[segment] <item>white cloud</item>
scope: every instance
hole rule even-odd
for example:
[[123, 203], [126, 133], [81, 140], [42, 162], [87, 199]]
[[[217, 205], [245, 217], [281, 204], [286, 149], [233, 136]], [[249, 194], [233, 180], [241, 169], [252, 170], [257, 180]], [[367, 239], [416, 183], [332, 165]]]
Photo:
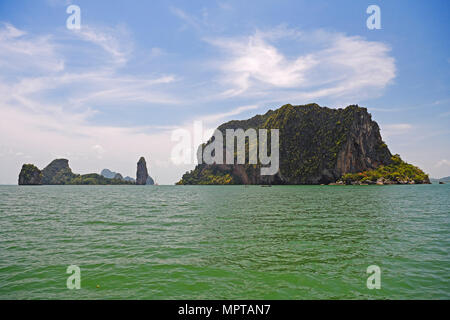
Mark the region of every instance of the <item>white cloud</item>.
[[259, 33], [254, 36], [241, 40], [229, 39], [221, 39], [209, 40], [210, 43], [225, 50], [232, 58], [224, 63], [221, 68], [225, 75], [225, 82], [233, 84], [234, 88], [229, 90], [226, 94], [233, 95], [237, 95], [246, 91], [256, 82], [267, 84], [276, 87], [295, 87], [300, 85], [306, 81], [305, 76], [307, 71], [314, 67], [318, 62], [311, 56], [298, 57], [297, 59], [290, 61], [284, 56], [273, 46], [267, 43]]
[[176, 173], [168, 169], [164, 173], [155, 168], [153, 159], [162, 162], [167, 161], [166, 155], [170, 150], [170, 138], [168, 130], [154, 130], [150, 127], [142, 126], [131, 128], [92, 124], [89, 120], [98, 111], [90, 106], [97, 104], [106, 107], [114, 105], [127, 106], [134, 102], [163, 104], [174, 103], [177, 99], [165, 92], [165, 87], [178, 80], [174, 75], [140, 75], [128, 74], [123, 71], [132, 54], [132, 45], [112, 29], [96, 29], [84, 26], [79, 33], [65, 32], [54, 37], [34, 35], [7, 24], [0, 28], [0, 125], [1, 147], [2, 166], [0, 170], [0, 183], [15, 183], [21, 164], [30, 161], [42, 168], [55, 157], [66, 157], [70, 159], [73, 170], [79, 173], [98, 172], [105, 167], [114, 167], [125, 175], [134, 176], [137, 158], [144, 155], [150, 163], [150, 170], [157, 179], [163, 175], [166, 183], [175, 181], [182, 172]]
[[[127, 128], [91, 125], [71, 113], [63, 116], [48, 114], [37, 116], [21, 110], [1, 108], [0, 131], [0, 136], [8, 136], [8, 141], [4, 141], [4, 149], [8, 150], [8, 146], [18, 146], [30, 154], [33, 162], [41, 168], [57, 157], [65, 157], [70, 160], [72, 169], [78, 173], [98, 172], [105, 167], [114, 167], [123, 174], [134, 176], [136, 162], [140, 156], [145, 156], [150, 164], [150, 171], [159, 179], [163, 175], [166, 183], [176, 179], [170, 173], [160, 172], [153, 164], [153, 160], [164, 161], [170, 149], [168, 132], [146, 133], [146, 127]], [[11, 154], [1, 160], [3, 165], [0, 174], [3, 183], [12, 183], [17, 177], [20, 167], [24, 160], [17, 154]]]
[[8, 72], [26, 74], [33, 72], [47, 72], [52, 73], [64, 70], [64, 62], [61, 56], [56, 52], [54, 43], [52, 41], [50, 36], [32, 36], [23, 31], [16, 28], [10, 24], [6, 23], [0, 29], [0, 66], [3, 76]]
[[[347, 36], [343, 34], [320, 31], [308, 34], [296, 30], [280, 27], [266, 32], [258, 31], [248, 37], [206, 39], [209, 43], [223, 51], [223, 58], [215, 62], [215, 66], [222, 72], [221, 80], [224, 86], [229, 88], [223, 92], [223, 97], [242, 96], [255, 96], [278, 97], [283, 96], [285, 100], [299, 99], [308, 100], [324, 97], [361, 96], [376, 95], [388, 84], [394, 79], [396, 71], [394, 60], [389, 54], [389, 47], [380, 42], [368, 41], [361, 37]], [[297, 54], [285, 55], [276, 43], [280, 41], [289, 41], [299, 47]]]
[[259, 107], [256, 105], [250, 105], [246, 106], [241, 106], [227, 112], [210, 115], [207, 115], [199, 118], [201, 120], [213, 126], [219, 124], [219, 121], [221, 121], [225, 119], [229, 119], [231, 117], [242, 113], [246, 111], [253, 110], [257, 109]]
[[169, 75], [163, 75], [156, 78], [149, 78], [133, 76], [122, 76], [103, 74], [92, 75], [91, 73], [85, 81], [92, 83], [91, 90], [80, 97], [75, 97], [70, 100], [75, 104], [101, 103], [104, 105], [119, 103], [133, 102], [171, 104], [177, 103], [178, 99], [161, 90], [161, 85], [173, 83], [177, 80], [175, 76]]
[[8, 23], [4, 23], [4, 29], [2, 30], [0, 30], [0, 40], [15, 38], [17, 38], [26, 34], [27, 33], [23, 31], [16, 28], [12, 25]]
[[228, 11], [233, 10], [233, 8], [231, 4], [227, 2], [223, 1], [218, 1], [217, 4], [220, 9]]
[[103, 155], [105, 152], [104, 148], [100, 145], [96, 144], [97, 145], [92, 146], [92, 148], [97, 155], [98, 160], [99, 159], [102, 159]]
[[152, 58], [161, 56], [165, 53], [163, 49], [158, 47], [153, 47], [152, 49], [151, 47], [150, 53], [150, 57], [152, 57]]
[[72, 4], [73, 0], [46, 0], [47, 4], [52, 7], [68, 6], [68, 5]]
[[[5, 150], [0, 171], [0, 183], [14, 183], [22, 163], [31, 161], [42, 168], [54, 158], [63, 156], [70, 159], [73, 170], [79, 173], [96, 172], [109, 167], [126, 175], [135, 176], [135, 160], [144, 155], [150, 165], [150, 173], [161, 183], [174, 183], [190, 166], [173, 168], [167, 165], [174, 144], [171, 140], [171, 127], [154, 128], [147, 126], [136, 126], [132, 128], [93, 124], [90, 120], [98, 111], [92, 106], [99, 105], [104, 107], [157, 104], [178, 104], [187, 98], [181, 94], [175, 95], [166, 88], [179, 80], [178, 76], [167, 74], [137, 75], [124, 72], [133, 55], [133, 44], [126, 40], [126, 28], [117, 33], [112, 29], [101, 29], [83, 26], [79, 33], [65, 33], [56, 37], [32, 35], [11, 25], [5, 25], [0, 31], [0, 136], [8, 138], [2, 140], [1, 150]], [[262, 96], [267, 100], [277, 96], [289, 101], [296, 101], [294, 97], [307, 97], [351, 95], [361, 91], [368, 92], [372, 89], [378, 90], [387, 84], [395, 74], [393, 60], [387, 56], [387, 48], [382, 44], [336, 34], [326, 34], [331, 42], [324, 41], [324, 35], [319, 42], [327, 44], [322, 49], [292, 56], [282, 52], [274, 43], [280, 38], [311, 43], [301, 32], [279, 28], [269, 32], [256, 34], [247, 38], [218, 39], [209, 41], [223, 50], [231, 57], [223, 61], [222, 80], [227, 96]], [[194, 119], [204, 120], [206, 132], [230, 118], [258, 108], [251, 104], [232, 109], [196, 117], [180, 126], [190, 128]], [[369, 83], [366, 73], [371, 71], [381, 69], [382, 75], [373, 75], [376, 84]], [[214, 97], [190, 92], [185, 94], [195, 96], [190, 103]], [[150, 54], [158, 55], [162, 52], [155, 48]], [[194, 25], [202, 20], [193, 20]]]
[[93, 28], [84, 24], [80, 30], [70, 31], [81, 38], [82, 40], [90, 42], [100, 47], [109, 54], [117, 66], [122, 66], [126, 64], [132, 51], [132, 43], [128, 40], [131, 36], [129, 32], [125, 27], [121, 26], [113, 29], [109, 28], [105, 30], [101, 30], [100, 28]]
[[391, 130], [406, 131], [412, 128], [412, 125], [407, 123], [400, 123], [398, 124], [393, 124], [385, 125], [384, 128]]
[[170, 8], [169, 8], [172, 13], [180, 19], [188, 26], [192, 27], [195, 29], [200, 30], [201, 28], [201, 21], [193, 16], [192, 16], [188, 14], [184, 11], [179, 8], [171, 6]]
[[[19, 109], [2, 106], [0, 110], [0, 136], [7, 136], [9, 141], [3, 141], [0, 147], [2, 162], [0, 169], [0, 183], [15, 183], [22, 163], [31, 162], [42, 168], [55, 158], [67, 157], [74, 172], [79, 173], [99, 172], [104, 168], [112, 168], [124, 175], [135, 176], [136, 162], [140, 156], [145, 156], [152, 176], [161, 184], [171, 184], [177, 181], [187, 170], [193, 169], [193, 164], [188, 165], [174, 166], [170, 160], [171, 150], [177, 144], [171, 140], [171, 134], [173, 130], [182, 128], [192, 133], [194, 120], [203, 121], [204, 142], [210, 137], [213, 130], [220, 122], [247, 111], [256, 109], [256, 106], [242, 106], [225, 113], [204, 115], [195, 118], [178, 127], [164, 127], [152, 132], [151, 127], [139, 126], [131, 128], [102, 125], [94, 125], [87, 122], [85, 118], [76, 113], [45, 113], [35, 114]], [[194, 152], [198, 145], [192, 145]], [[12, 147], [19, 146], [20, 150]]]
[[[9, 24], [5, 24], [0, 30], [0, 102], [40, 112], [61, 109], [60, 105], [64, 103], [64, 108], [89, 109], [93, 103], [101, 103], [103, 106], [134, 103], [133, 102], [165, 104], [177, 102], [173, 96], [165, 92], [163, 86], [174, 82], [178, 79], [172, 75], [137, 76], [117, 71], [129, 61], [133, 46], [127, 40], [123, 40], [127, 34], [126, 28], [108, 29], [98, 30], [85, 25], [80, 31], [70, 31], [57, 41], [49, 36], [37, 36], [18, 29]], [[64, 100], [55, 100], [53, 93], [58, 90], [64, 92]], [[88, 61], [87, 65], [79, 64], [78, 61]], [[99, 58], [106, 54], [110, 59]], [[67, 42], [71, 45], [64, 46]]]
[[438, 168], [443, 167], [450, 167], [450, 161], [446, 159], [441, 159], [443, 160], [438, 161], [435, 166], [436, 167]]
[[[83, 38], [87, 35], [78, 34], [82, 45], [81, 54], [87, 54], [82, 50], [88, 50], [87, 61], [91, 55], [105, 54], [111, 58], [96, 66], [78, 66], [75, 71], [72, 63], [64, 63], [72, 58], [63, 51], [62, 45], [51, 37], [43, 37], [29, 34], [10, 25], [0, 28], [0, 48], [4, 48], [13, 54], [14, 44], [19, 43], [24, 54], [6, 55], [3, 50], [0, 54], [0, 102], [0, 136], [8, 139], [1, 139], [0, 154], [2, 165], [0, 169], [0, 183], [15, 183], [22, 163], [31, 162], [42, 168], [55, 158], [64, 157], [69, 159], [73, 171], [78, 173], [99, 172], [104, 168], [112, 168], [124, 175], [135, 176], [136, 162], [140, 156], [145, 156], [149, 165], [150, 174], [160, 183], [175, 183], [190, 166], [182, 166], [175, 168], [170, 164], [170, 153], [174, 143], [170, 138], [173, 127], [168, 126], [162, 127], [136, 126], [131, 128], [96, 124], [89, 120], [98, 111], [90, 106], [97, 103], [106, 106], [116, 104], [124, 104], [128, 106], [130, 102], [161, 103], [177, 103], [177, 98], [164, 92], [164, 87], [177, 81], [177, 77], [172, 75], [137, 76], [116, 71], [129, 62], [130, 52], [122, 47], [120, 40], [113, 40], [112, 36], [88, 34], [87, 41]], [[247, 106], [215, 115], [204, 116], [205, 125], [212, 126], [227, 118], [255, 108], [254, 106]], [[10, 68], [22, 68], [33, 69], [31, 73], [18, 77], [5, 77], [9, 74], [22, 74]], [[46, 68], [38, 68], [40, 61], [46, 61]], [[62, 68], [54, 68], [61, 64], [68, 67]]]
[[399, 123], [397, 124], [392, 124], [382, 125], [381, 127], [382, 135], [385, 139], [386, 138], [396, 135], [401, 135], [410, 132], [410, 130], [414, 127], [410, 124], [406, 123]]

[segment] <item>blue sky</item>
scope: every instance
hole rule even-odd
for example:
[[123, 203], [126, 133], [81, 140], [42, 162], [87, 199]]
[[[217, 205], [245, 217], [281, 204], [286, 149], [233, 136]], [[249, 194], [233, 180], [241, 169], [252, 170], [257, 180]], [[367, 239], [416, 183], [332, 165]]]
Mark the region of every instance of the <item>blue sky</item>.
[[[393, 153], [399, 153], [404, 159], [421, 167], [433, 177], [450, 176], [450, 108], [449, 1], [439, 1], [133, 1], [66, 1], [62, 0], [28, 1], [1, 0], [0, 8], [0, 184], [15, 184], [22, 164], [32, 162], [42, 168], [56, 157], [67, 157], [76, 173], [98, 172], [105, 167], [134, 177], [136, 161], [142, 154], [150, 164], [150, 173], [159, 183], [172, 184], [195, 165], [174, 165], [169, 159], [175, 143], [170, 136], [176, 128], [192, 129], [193, 121], [201, 119], [206, 130], [228, 120], [244, 119], [288, 103], [303, 104], [312, 102], [335, 108], [357, 103], [367, 108], [381, 127], [383, 137]], [[381, 8], [381, 30], [368, 30], [366, 8], [373, 3]], [[72, 3], [81, 8], [81, 30], [68, 30], [66, 9]]]

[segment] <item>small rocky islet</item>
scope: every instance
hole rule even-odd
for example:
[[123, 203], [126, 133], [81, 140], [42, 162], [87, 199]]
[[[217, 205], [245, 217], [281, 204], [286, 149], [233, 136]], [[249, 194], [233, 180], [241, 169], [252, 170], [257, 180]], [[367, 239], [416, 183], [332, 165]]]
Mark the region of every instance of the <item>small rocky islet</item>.
[[93, 173], [81, 175], [73, 173], [69, 165], [69, 160], [65, 159], [54, 159], [51, 163], [41, 170], [32, 164], [23, 164], [22, 168], [19, 175], [18, 184], [21, 185], [153, 185], [154, 181], [149, 175], [144, 157], [141, 157], [137, 165], [136, 180], [128, 176], [124, 178], [120, 173], [113, 172], [108, 169], [103, 169], [101, 174]]

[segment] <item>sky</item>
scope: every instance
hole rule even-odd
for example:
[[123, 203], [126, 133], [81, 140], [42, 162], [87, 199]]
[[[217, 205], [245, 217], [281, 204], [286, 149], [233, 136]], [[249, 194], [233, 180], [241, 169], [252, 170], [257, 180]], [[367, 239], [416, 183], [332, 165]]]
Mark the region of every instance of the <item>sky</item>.
[[[67, 158], [73, 171], [82, 174], [100, 171], [104, 168], [134, 177], [139, 156], [146, 158], [150, 174], [159, 184], [172, 184], [179, 180], [184, 172], [194, 168], [195, 163], [174, 164], [171, 158], [178, 141], [172, 136], [175, 130], [193, 131], [195, 122], [201, 121], [204, 138], [220, 124], [233, 119], [245, 119], [289, 103], [295, 105], [314, 103], [334, 109], [354, 104], [366, 107], [380, 126], [382, 136], [393, 153], [399, 153], [403, 159], [420, 167], [432, 177], [450, 176], [450, 66], [449, 1], [304, 1], [300, 0], [256, 1], [128, 1], [44, 0], [40, 1], [0, 0], [0, 184], [16, 184], [22, 163], [33, 163], [41, 169], [55, 158]], [[368, 29], [366, 22], [370, 15], [365, 10], [374, 3], [380, 7], [381, 29]], [[66, 10], [72, 3], [80, 8], [80, 29], [68, 29], [66, 23], [70, 15]]]

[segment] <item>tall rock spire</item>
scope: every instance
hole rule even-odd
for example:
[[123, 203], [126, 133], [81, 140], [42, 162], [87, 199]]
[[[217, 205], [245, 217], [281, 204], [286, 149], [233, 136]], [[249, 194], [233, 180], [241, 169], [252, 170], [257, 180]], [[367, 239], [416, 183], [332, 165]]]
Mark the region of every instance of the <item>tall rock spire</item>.
[[144, 157], [141, 157], [138, 162], [137, 165], [136, 181], [136, 185], [145, 185], [149, 176], [148, 173], [146, 162]]

